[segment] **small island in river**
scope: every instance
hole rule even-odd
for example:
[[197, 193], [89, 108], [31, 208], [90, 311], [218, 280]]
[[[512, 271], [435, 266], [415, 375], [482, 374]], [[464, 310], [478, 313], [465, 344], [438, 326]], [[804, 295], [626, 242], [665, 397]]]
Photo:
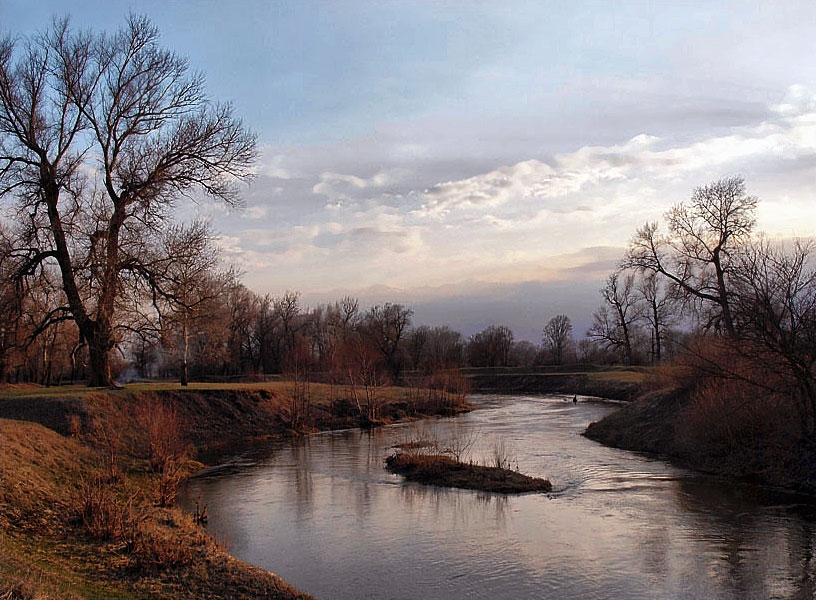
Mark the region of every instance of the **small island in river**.
[[386, 467], [390, 472], [404, 476], [407, 480], [425, 484], [500, 493], [549, 492], [553, 489], [549, 480], [528, 476], [508, 468], [495, 466], [486, 466], [462, 461], [443, 453], [420, 453], [398, 450], [385, 459]]

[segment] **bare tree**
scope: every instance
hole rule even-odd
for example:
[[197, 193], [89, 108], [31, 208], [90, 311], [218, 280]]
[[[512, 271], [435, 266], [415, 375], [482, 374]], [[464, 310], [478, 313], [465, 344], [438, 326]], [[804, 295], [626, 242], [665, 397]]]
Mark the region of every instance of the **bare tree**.
[[695, 189], [689, 202], [677, 205], [666, 214], [669, 233], [666, 237], [659, 234], [657, 223], [647, 223], [636, 234], [630, 246], [624, 266], [660, 274], [675, 284], [688, 300], [695, 302], [702, 308], [714, 308], [707, 318], [706, 326], [721, 329], [733, 337], [735, 329], [731, 306], [732, 295], [728, 281], [733, 263], [733, 253], [737, 245], [748, 238], [754, 226], [757, 198], [747, 194], [743, 178], [739, 176], [725, 178]]
[[511, 352], [514, 342], [513, 332], [507, 326], [491, 326], [472, 336], [469, 341], [467, 347], [468, 362], [470, 366], [483, 367], [505, 367], [509, 365]]
[[525, 340], [515, 341], [511, 350], [510, 362], [514, 366], [531, 367], [535, 364], [541, 349], [531, 342]]
[[595, 314], [593, 323], [587, 333], [590, 338], [602, 343], [609, 348], [613, 348], [620, 351], [626, 364], [631, 364], [633, 360], [633, 328], [636, 317], [635, 305], [636, 301], [634, 290], [634, 274], [617, 271], [609, 276], [604, 287], [601, 292], [605, 302]]
[[226, 281], [216, 273], [218, 258], [207, 224], [203, 222], [196, 222], [188, 226], [173, 226], [167, 232], [162, 249], [165, 256], [165, 264], [160, 273], [155, 275], [152, 287], [155, 293], [161, 294], [168, 310], [163, 310], [164, 306], [159, 307], [160, 313], [164, 313], [164, 318], [178, 330], [180, 351], [180, 382], [183, 387], [188, 385], [189, 371], [190, 339], [192, 335], [201, 335], [199, 325], [204, 317], [214, 309], [213, 302], [224, 294]]
[[[759, 373], [770, 371], [782, 375], [781, 380], [790, 382], [790, 393], [800, 411], [803, 427], [810, 435], [816, 428], [816, 244], [812, 241], [798, 242], [791, 248], [777, 247], [766, 241], [759, 241], [746, 248], [734, 270], [734, 283], [735, 291], [734, 310], [738, 324], [738, 341], [732, 347], [743, 356], [761, 363], [763, 369], [756, 369]], [[752, 384], [761, 388], [768, 382], [752, 380]]]
[[543, 341], [550, 351], [554, 364], [559, 365], [563, 362], [564, 353], [570, 342], [572, 329], [572, 324], [568, 316], [561, 314], [550, 319], [543, 329]]
[[446, 326], [439, 326], [431, 328], [429, 332], [429, 339], [427, 345], [429, 361], [436, 367], [444, 366], [447, 367], [457, 367], [463, 365], [464, 353], [464, 345], [463, 338], [461, 333], [453, 330]]
[[273, 311], [273, 315], [279, 326], [280, 330], [279, 337], [283, 347], [281, 352], [282, 358], [295, 347], [297, 334], [304, 324], [301, 318], [300, 297], [300, 292], [287, 291], [280, 297], [274, 299], [272, 305]]
[[65, 300], [57, 315], [70, 313], [89, 349], [91, 385], [111, 385], [109, 352], [116, 345], [115, 320], [127, 298], [125, 292], [132, 280], [149, 277], [150, 265], [143, 260], [147, 243], [164, 227], [176, 198], [198, 190], [231, 204], [237, 203], [235, 182], [248, 176], [255, 154], [255, 141], [227, 105], [214, 104], [205, 96], [203, 76], [189, 71], [187, 60], [159, 46], [157, 29], [145, 17], [131, 16], [123, 28], [112, 35], [73, 32], [67, 20], [55, 21], [48, 31], [19, 43], [7, 37], [0, 44], [0, 195], [16, 197], [22, 231], [18, 245], [28, 253], [22, 272], [28, 272], [46, 261], [58, 265]]
[[427, 349], [430, 336], [430, 329], [427, 325], [410, 329], [406, 337], [406, 342], [407, 350], [410, 360], [412, 369], [416, 370], [420, 368], [427, 353]]
[[663, 343], [666, 331], [673, 317], [672, 308], [673, 298], [666, 286], [661, 283], [656, 273], [647, 272], [638, 283], [636, 292], [639, 298], [640, 304], [639, 317], [648, 325], [650, 332], [652, 362], [657, 364], [661, 361], [663, 353]]
[[398, 379], [401, 369], [401, 365], [398, 354], [404, 334], [411, 321], [412, 310], [400, 304], [385, 303], [371, 307], [366, 316], [364, 328], [365, 333], [373, 342], [378, 349], [390, 372], [395, 383]]

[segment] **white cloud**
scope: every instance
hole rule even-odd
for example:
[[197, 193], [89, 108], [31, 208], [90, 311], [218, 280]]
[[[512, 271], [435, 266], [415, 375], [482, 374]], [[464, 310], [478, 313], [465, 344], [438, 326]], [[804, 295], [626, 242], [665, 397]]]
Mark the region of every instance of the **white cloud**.
[[[330, 172], [324, 172], [319, 177], [320, 181], [313, 186], [312, 190], [314, 194], [324, 195], [332, 201], [332, 205], [340, 201], [360, 196], [367, 197], [372, 190], [376, 193], [400, 181], [405, 176], [406, 171], [402, 169], [394, 169], [389, 171], [380, 171], [367, 178], [353, 175]], [[361, 195], [360, 192], [369, 192]]]
[[[803, 157], [816, 156], [816, 99], [799, 86], [793, 86], [788, 95], [789, 101], [779, 107], [780, 118], [749, 127], [736, 128], [728, 135], [712, 137], [685, 145], [665, 146], [658, 137], [641, 134], [620, 145], [600, 146], [586, 146], [573, 152], [558, 154], [549, 162], [528, 160], [465, 179], [441, 183], [424, 191], [422, 204], [415, 212], [415, 216], [444, 219], [452, 213], [466, 211], [487, 212], [513, 202], [516, 206], [542, 199], [568, 199], [564, 204], [552, 203], [546, 205], [550, 212], [567, 212], [591, 209], [590, 203], [575, 204], [576, 196], [590, 197], [618, 184], [635, 183], [643, 187], [652, 186], [657, 182], [692, 180], [696, 178], [696, 184], [705, 182], [710, 171], [717, 169], [722, 173], [745, 170], [754, 161], [787, 161]], [[490, 216], [495, 224], [496, 215], [485, 214], [482, 218]]]
[[[287, 180], [259, 178], [244, 219], [254, 218], [252, 224], [231, 216], [219, 221], [229, 234], [223, 242], [231, 257], [245, 268], [250, 283], [261, 291], [277, 292], [290, 287], [309, 293], [342, 289], [351, 292], [383, 285], [404, 290], [443, 286], [465, 290], [469, 281], [506, 286], [518, 281], [597, 281], [614, 264], [636, 228], [646, 220], [658, 219], [671, 205], [688, 197], [694, 187], [730, 173], [745, 174], [750, 191], [760, 196], [759, 229], [791, 235], [812, 235], [816, 218], [816, 204], [812, 199], [816, 152], [816, 111], [806, 90], [792, 87], [780, 108], [739, 126], [719, 128], [716, 134], [696, 134], [681, 142], [672, 136], [636, 135], [617, 143], [595, 144], [553, 154], [527, 153], [526, 158], [500, 167], [501, 159], [467, 158], [455, 163], [440, 159], [431, 144], [429, 154], [417, 162], [395, 160], [381, 141], [321, 150], [317, 158], [306, 149], [276, 153], [276, 166], [293, 176]], [[587, 253], [587, 249], [601, 246], [605, 249]], [[404, 138], [397, 137], [393, 144], [404, 144]]]
[[269, 207], [264, 205], [256, 205], [247, 208], [242, 214], [244, 218], [253, 220], [258, 219], [263, 219], [267, 217], [269, 213]]

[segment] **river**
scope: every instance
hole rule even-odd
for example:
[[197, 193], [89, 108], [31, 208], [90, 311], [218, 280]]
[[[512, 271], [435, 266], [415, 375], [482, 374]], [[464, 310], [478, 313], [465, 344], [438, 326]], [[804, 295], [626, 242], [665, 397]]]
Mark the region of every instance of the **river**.
[[[332, 432], [248, 448], [190, 481], [182, 500], [189, 507], [197, 496], [208, 506], [210, 531], [238, 558], [271, 571], [319, 599], [647, 599], [662, 598], [725, 599], [816, 598], [816, 504], [812, 499], [687, 471], [654, 458], [602, 446], [579, 435], [587, 425], [615, 409], [611, 404], [556, 395], [544, 397], [479, 395], [473, 398], [479, 409], [463, 415], [375, 429]], [[554, 493], [505, 496], [407, 483], [383, 469], [383, 460], [395, 443], [427, 437], [474, 439], [473, 457], [486, 456], [501, 440], [523, 473], [552, 479]]]

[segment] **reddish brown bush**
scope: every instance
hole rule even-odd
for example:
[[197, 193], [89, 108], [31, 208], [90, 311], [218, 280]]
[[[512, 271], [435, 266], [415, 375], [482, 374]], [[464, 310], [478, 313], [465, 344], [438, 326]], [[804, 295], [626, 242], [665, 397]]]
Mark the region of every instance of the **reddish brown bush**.
[[92, 537], [102, 540], [118, 540], [127, 536], [138, 524], [143, 517], [134, 496], [122, 500], [122, 491], [108, 481], [98, 472], [88, 477], [81, 477], [72, 502], [72, 508], [74, 515], [84, 528]]
[[188, 429], [176, 405], [169, 402], [151, 401], [140, 405], [136, 411], [136, 417], [142, 428], [141, 443], [142, 447], [141, 454], [147, 458], [150, 470], [157, 475], [155, 490], [155, 500], [161, 506], [170, 506], [175, 503], [179, 487], [188, 475], [190, 445], [188, 441]]
[[680, 383], [688, 389], [689, 401], [677, 419], [676, 432], [678, 449], [697, 464], [708, 466], [725, 465], [735, 475], [768, 476], [796, 460], [795, 449], [801, 440], [801, 424], [797, 404], [786, 392], [783, 378], [759, 358], [749, 359], [743, 351], [738, 352], [723, 341], [700, 343], [682, 359]]

